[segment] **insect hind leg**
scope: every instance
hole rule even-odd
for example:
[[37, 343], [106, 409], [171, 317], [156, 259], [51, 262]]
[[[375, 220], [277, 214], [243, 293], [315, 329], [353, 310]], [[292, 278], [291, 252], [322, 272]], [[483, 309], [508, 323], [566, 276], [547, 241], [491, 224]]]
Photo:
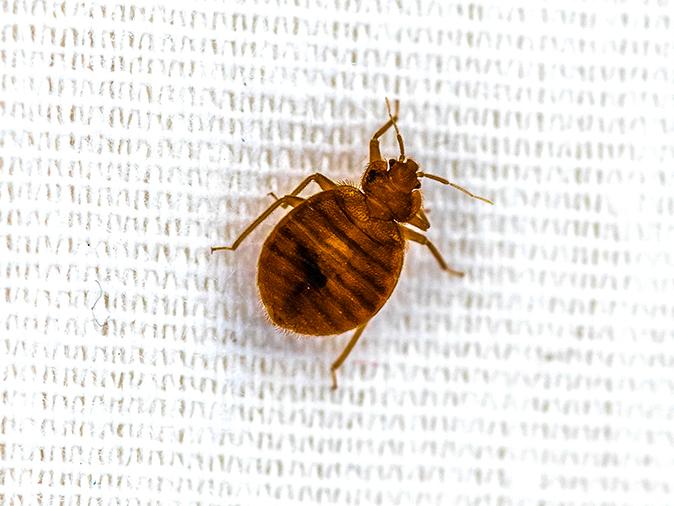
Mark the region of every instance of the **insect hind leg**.
[[342, 365], [356, 344], [363, 332], [368, 322], [366, 322], [356, 328], [356, 330], [348, 343], [337, 359], [334, 362], [331, 366], [332, 385], [332, 389], [335, 390], [337, 389], [337, 381], [336, 372], [338, 368]]

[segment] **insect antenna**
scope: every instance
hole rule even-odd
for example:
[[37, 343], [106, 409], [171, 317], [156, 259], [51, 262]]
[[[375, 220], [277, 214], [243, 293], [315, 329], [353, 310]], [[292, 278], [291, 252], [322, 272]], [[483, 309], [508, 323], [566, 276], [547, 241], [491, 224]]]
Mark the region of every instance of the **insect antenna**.
[[397, 139], [399, 146], [400, 150], [400, 154], [399, 161], [404, 161], [405, 157], [404, 147], [403, 140], [394, 117], [398, 117], [399, 107], [399, 101], [397, 98], [394, 103], [395, 105], [395, 115], [392, 114], [389, 100], [386, 96], [385, 100], [388, 114], [391, 122], [395, 130]]
[[425, 177], [439, 182], [443, 184], [448, 185], [464, 193], [473, 198], [480, 200], [489, 204], [494, 205], [494, 202], [490, 200], [480, 196], [476, 195], [464, 188], [446, 179], [439, 176], [422, 172], [417, 172], [417, 177]]

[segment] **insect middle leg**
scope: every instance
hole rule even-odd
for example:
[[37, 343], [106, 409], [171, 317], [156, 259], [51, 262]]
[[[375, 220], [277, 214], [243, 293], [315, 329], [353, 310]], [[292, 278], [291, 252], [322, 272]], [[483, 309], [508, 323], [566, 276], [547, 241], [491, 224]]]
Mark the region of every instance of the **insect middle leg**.
[[441, 254], [432, 242], [427, 237], [420, 233], [400, 225], [399, 227], [405, 239], [427, 246], [439, 264], [442, 269], [456, 276], [464, 276], [464, 273], [453, 269], [448, 266]]
[[342, 352], [332, 365], [331, 367], [332, 383], [332, 389], [335, 390], [337, 389], [337, 382], [336, 373], [337, 369], [341, 366], [355, 346], [362, 333], [366, 326], [368, 322], [366, 322], [361, 325], [357, 327], [353, 335], [348, 343]]
[[[319, 173], [315, 173], [305, 178], [288, 196], [297, 196], [307, 186], [312, 182], [316, 182], [323, 191], [329, 190], [334, 188], [338, 185], [325, 176]], [[276, 199], [278, 199], [274, 193], [270, 191], [269, 195]], [[288, 204], [281, 204], [284, 208], [288, 207]]]
[[243, 240], [279, 206], [292, 206], [294, 207], [302, 203], [305, 199], [292, 195], [286, 195], [273, 203], [255, 220], [246, 228], [232, 244], [231, 246], [225, 246], [211, 247], [211, 253], [222, 250], [236, 250]]

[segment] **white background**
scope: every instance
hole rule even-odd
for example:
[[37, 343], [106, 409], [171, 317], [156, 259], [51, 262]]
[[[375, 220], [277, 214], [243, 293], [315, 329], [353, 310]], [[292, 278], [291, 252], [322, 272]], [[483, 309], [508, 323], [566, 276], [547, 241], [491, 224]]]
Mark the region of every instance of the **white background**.
[[[0, 6], [0, 493], [6, 504], [383, 504], [494, 505], [671, 504], [674, 491], [674, 41], [674, 6], [667, 1], [527, 2], [353, 1], [54, 2], [9, 0]], [[411, 244], [399, 286], [340, 372], [340, 390], [330, 391], [329, 367], [350, 336], [321, 339], [286, 336], [268, 323], [255, 290], [256, 257], [280, 211], [234, 253], [208, 254], [210, 245], [227, 244], [271, 202], [266, 192], [284, 193], [317, 169], [335, 180], [358, 180], [366, 164], [368, 138], [385, 118], [384, 96], [401, 98], [401, 126], [408, 152], [426, 171], [447, 177], [497, 202], [493, 208], [431, 181], [423, 181], [432, 227], [427, 233], [464, 279], [444, 275], [426, 249]], [[396, 154], [392, 135], [383, 144], [386, 154]]]

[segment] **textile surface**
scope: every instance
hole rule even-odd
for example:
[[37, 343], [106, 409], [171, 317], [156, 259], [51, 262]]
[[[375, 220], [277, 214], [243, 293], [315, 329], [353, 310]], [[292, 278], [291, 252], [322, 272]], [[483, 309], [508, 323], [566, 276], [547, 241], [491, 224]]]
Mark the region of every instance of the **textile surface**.
[[[527, 1], [277, 1], [117, 2], [6, 0], [0, 12], [0, 504], [69, 504], [609, 505], [673, 504], [674, 491], [674, 6], [668, 1], [531, 2]], [[492, 207], [432, 180], [422, 180], [431, 227], [426, 234], [463, 278], [443, 273], [427, 248], [411, 243], [398, 286], [339, 372], [340, 388], [331, 392], [329, 367], [351, 337], [303, 338], [284, 333], [270, 324], [258, 299], [255, 277], [259, 247], [285, 211], [278, 210], [233, 252], [209, 253], [209, 246], [228, 244], [278, 196], [291, 191], [303, 178], [318, 171], [337, 181], [358, 181], [367, 162], [369, 137], [387, 120], [384, 98], [400, 98], [400, 126], [408, 154], [425, 169], [496, 201]], [[398, 155], [394, 136], [389, 132], [381, 142], [387, 157]]]

